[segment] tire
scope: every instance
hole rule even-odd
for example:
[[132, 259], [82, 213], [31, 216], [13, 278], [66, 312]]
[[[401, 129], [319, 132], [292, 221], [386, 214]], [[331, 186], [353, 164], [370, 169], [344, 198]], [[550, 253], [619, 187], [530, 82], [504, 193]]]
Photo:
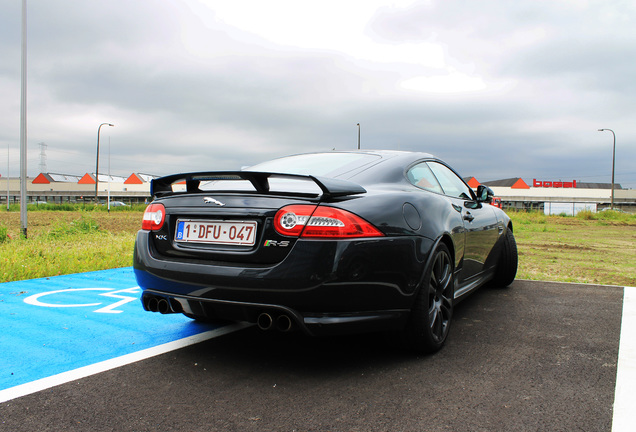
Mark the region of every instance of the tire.
[[449, 250], [445, 244], [441, 243], [436, 247], [428, 267], [425, 272], [423, 281], [403, 335], [403, 339], [407, 348], [419, 353], [433, 353], [442, 348], [448, 336], [453, 312], [454, 282], [453, 262]]
[[518, 264], [518, 253], [515, 239], [512, 230], [508, 229], [503, 239], [501, 254], [498, 261], [494, 277], [491, 284], [496, 287], [506, 287], [514, 281], [516, 275]]

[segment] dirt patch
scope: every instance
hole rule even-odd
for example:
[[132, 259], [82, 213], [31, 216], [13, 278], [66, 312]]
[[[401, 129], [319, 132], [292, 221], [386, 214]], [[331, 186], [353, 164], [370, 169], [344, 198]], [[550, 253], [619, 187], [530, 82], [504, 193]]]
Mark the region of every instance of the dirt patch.
[[534, 245], [535, 248], [539, 249], [543, 249], [547, 251], [565, 250], [578, 251], [593, 251], [598, 250], [598, 248], [587, 246], [576, 245], [568, 244], [556, 244], [544, 244]]

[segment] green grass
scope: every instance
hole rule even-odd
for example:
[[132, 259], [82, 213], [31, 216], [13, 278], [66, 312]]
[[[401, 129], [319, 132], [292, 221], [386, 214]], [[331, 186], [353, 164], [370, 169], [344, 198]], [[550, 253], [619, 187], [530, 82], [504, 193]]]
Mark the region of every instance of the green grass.
[[[91, 203], [65, 203], [59, 204], [47, 203], [45, 204], [27, 204], [27, 212], [38, 211], [63, 211], [74, 212], [78, 211], [89, 212], [109, 212], [108, 206], [104, 204], [98, 205]], [[132, 204], [134, 205], [112, 207], [111, 205], [110, 212], [143, 212], [147, 205], [145, 204]], [[10, 204], [9, 208], [9, 212], [20, 212], [20, 204]], [[7, 211], [6, 204], [0, 208], [0, 211]]]
[[19, 212], [0, 212], [0, 282], [19, 280], [130, 266], [132, 261], [135, 234], [141, 223], [142, 211], [132, 211], [109, 212], [101, 211], [86, 211], [50, 210], [48, 211], [31, 211], [27, 213], [28, 238], [24, 238], [21, 233]]
[[132, 252], [135, 239], [130, 235], [116, 235], [106, 232], [97, 231], [89, 233], [66, 233], [62, 230], [37, 239], [28, 239], [18, 238], [0, 246], [0, 282], [19, 280], [123, 267], [132, 265]]
[[4, 243], [9, 240], [8, 232], [8, 228], [6, 226], [2, 225], [0, 225], [0, 244]]
[[519, 269], [516, 277], [523, 279], [602, 284], [626, 286], [636, 286], [636, 215], [608, 211], [599, 213], [581, 212], [575, 217], [549, 216], [536, 212], [510, 212], [519, 253]]
[[[135, 234], [140, 227], [144, 206], [116, 208], [108, 214], [102, 206], [78, 205], [73, 209], [63, 208], [30, 210], [28, 214], [28, 239], [22, 238], [19, 211], [0, 211], [0, 282], [131, 266]], [[548, 216], [539, 212], [508, 212], [512, 219], [519, 252], [519, 268], [517, 277], [523, 279], [636, 286], [636, 216], [617, 212], [581, 212], [576, 217]]]

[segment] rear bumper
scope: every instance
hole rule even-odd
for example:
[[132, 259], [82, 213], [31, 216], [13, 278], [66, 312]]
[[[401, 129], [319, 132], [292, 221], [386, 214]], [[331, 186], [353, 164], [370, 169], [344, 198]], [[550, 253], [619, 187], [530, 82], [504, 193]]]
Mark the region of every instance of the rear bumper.
[[139, 285], [144, 291], [141, 298], [155, 297], [168, 299], [173, 312], [179, 312], [212, 319], [223, 319], [256, 323], [261, 313], [287, 316], [303, 331], [315, 335], [391, 328], [402, 326], [408, 317], [432, 243], [426, 239], [409, 237], [337, 241], [297, 241], [287, 257], [279, 264], [263, 266], [232, 265], [225, 263], [182, 261], [162, 257], [154, 250], [148, 231], [140, 231], [137, 236], [134, 258], [134, 271]]
[[[281, 305], [250, 303], [222, 300], [204, 299], [193, 297], [181, 296], [150, 290], [145, 290], [141, 300], [145, 310], [166, 313], [184, 313], [188, 315], [211, 320], [226, 320], [256, 324], [264, 330], [275, 329], [282, 331], [297, 329], [309, 335], [320, 336], [368, 331], [376, 331], [403, 328], [408, 317], [409, 310], [385, 310], [373, 312], [367, 312], [315, 314], [303, 314], [291, 308]], [[149, 306], [151, 302], [165, 300], [163, 308]]]

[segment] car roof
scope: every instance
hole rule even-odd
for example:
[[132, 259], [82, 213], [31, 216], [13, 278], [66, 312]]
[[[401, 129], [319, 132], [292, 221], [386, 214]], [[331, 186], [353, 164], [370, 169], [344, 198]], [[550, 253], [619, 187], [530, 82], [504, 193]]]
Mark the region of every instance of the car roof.
[[389, 183], [402, 181], [404, 177], [404, 169], [409, 165], [421, 160], [440, 160], [431, 154], [423, 152], [418, 152], [395, 150], [386, 150], [363, 149], [359, 150], [354, 150], [301, 153], [294, 155], [289, 155], [288, 157], [295, 156], [333, 154], [363, 154], [377, 156], [380, 158], [377, 162], [359, 168], [335, 177], [366, 185], [381, 183]]
[[437, 158], [431, 154], [423, 152], [418, 152], [398, 150], [387, 150], [379, 149], [381, 150], [371, 149], [359, 149], [357, 150], [341, 150], [327, 151], [315, 152], [301, 153], [285, 156], [286, 157], [291, 156], [315, 154], [338, 153], [360, 153], [376, 155], [383, 157], [383, 158], [400, 157], [419, 159], [428, 158]]

